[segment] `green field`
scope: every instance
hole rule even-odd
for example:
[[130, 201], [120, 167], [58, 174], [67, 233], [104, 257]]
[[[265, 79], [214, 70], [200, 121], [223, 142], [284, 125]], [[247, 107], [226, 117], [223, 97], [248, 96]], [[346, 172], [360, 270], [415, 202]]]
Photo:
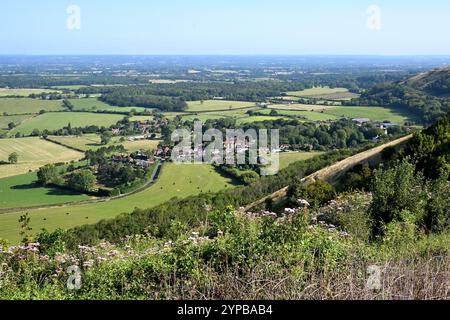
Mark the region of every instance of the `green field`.
[[56, 100], [43, 100], [23, 98], [14, 98], [10, 99], [8, 98], [0, 99], [0, 114], [2, 115], [6, 113], [10, 115], [21, 114], [38, 114], [41, 110], [50, 111], [62, 111], [62, 101]]
[[140, 107], [124, 107], [112, 106], [101, 101], [95, 98], [86, 98], [82, 99], [71, 99], [69, 100], [72, 104], [74, 106], [74, 110], [81, 111], [99, 111], [122, 112], [129, 112], [134, 109], [136, 112], [142, 112], [149, 111], [153, 110]]
[[229, 110], [245, 108], [255, 107], [255, 103], [251, 102], [232, 101], [222, 100], [205, 100], [202, 105], [201, 101], [196, 101], [188, 102], [188, 106], [187, 111], [192, 112], [210, 111]]
[[255, 122], [267, 121], [283, 119], [287, 119], [287, 118], [280, 116], [247, 116], [249, 117], [241, 118], [237, 119], [237, 123], [238, 125], [250, 123]]
[[[80, 136], [50, 136], [49, 139], [57, 142], [69, 147], [85, 151], [88, 150], [94, 150], [105, 146], [101, 144], [101, 139], [99, 135], [95, 134], [87, 134]], [[143, 149], [144, 150], [154, 150], [158, 145], [160, 141], [158, 140], [125, 141], [120, 143], [120, 137], [113, 137], [108, 145], [115, 145], [120, 144], [124, 146], [127, 151], [132, 152]]]
[[14, 116], [0, 116], [0, 129], [9, 130], [8, 128], [8, 124], [10, 123], [14, 123], [16, 126], [23, 122], [24, 121], [32, 117], [32, 115], [16, 115]]
[[[282, 152], [275, 154], [279, 156], [279, 169], [268, 167], [270, 173], [273, 174], [277, 174], [279, 170], [281, 170], [287, 167], [291, 164], [300, 161], [304, 161], [319, 155], [323, 154], [323, 152], [312, 151], [310, 152], [303, 151], [299, 152]], [[271, 163], [273, 163], [273, 159], [271, 159], [270, 155], [267, 160]]]
[[368, 118], [374, 121], [382, 121], [386, 120], [397, 123], [401, 124], [409, 120], [413, 120], [416, 118], [413, 114], [403, 111], [398, 111], [393, 109], [381, 107], [365, 106], [344, 106], [342, 107], [336, 107], [328, 109], [323, 112], [326, 114], [333, 115], [338, 117], [357, 118]]
[[280, 158], [280, 169], [283, 169], [287, 167], [291, 164], [295, 162], [302, 161], [312, 158], [319, 155], [323, 154], [323, 152], [318, 152], [312, 151], [314, 152], [283, 152], [279, 154]]
[[[323, 121], [339, 119], [337, 118], [339, 117], [332, 115], [319, 112], [308, 111], [292, 110], [279, 110], [278, 108], [277, 113], [281, 116], [289, 116], [304, 117], [306, 120], [311, 121]], [[264, 113], [269, 115], [271, 111], [270, 109], [266, 109], [262, 111], [259, 112]]]
[[287, 110], [308, 111], [320, 111], [332, 108], [336, 107], [335, 106], [321, 105], [316, 104], [312, 105], [313, 104], [307, 104], [294, 103], [290, 104], [274, 104], [269, 106], [270, 109], [283, 110]]
[[11, 96], [16, 96], [27, 97], [32, 94], [50, 93], [57, 92], [61, 92], [57, 90], [43, 89], [18, 89], [0, 88], [0, 97]]
[[21, 175], [0, 179], [0, 208], [20, 208], [41, 205], [49, 205], [65, 203], [77, 201], [88, 200], [89, 196], [66, 190], [54, 188], [49, 188], [43, 187], [36, 183], [37, 177], [36, 173], [28, 173]]
[[309, 98], [336, 99], [348, 99], [349, 97], [356, 96], [348, 91], [348, 89], [344, 88], [317, 87], [300, 91], [295, 91], [287, 92], [288, 95], [292, 96]]
[[[166, 164], [163, 169], [160, 177], [155, 184], [146, 190], [128, 197], [110, 201], [90, 204], [75, 205], [71, 206], [29, 211], [31, 219], [31, 225], [33, 232], [37, 232], [44, 228], [51, 230], [58, 228], [69, 228], [85, 224], [90, 224], [95, 223], [103, 219], [110, 219], [124, 212], [131, 212], [135, 208], [149, 208], [167, 201], [174, 197], [182, 198], [197, 194], [201, 192], [215, 192], [225, 188], [231, 188], [233, 185], [233, 181], [220, 175], [210, 165], [184, 165]], [[0, 238], [7, 239], [14, 243], [19, 242], [19, 228], [18, 219], [23, 212], [11, 213], [0, 214]]]
[[24, 135], [30, 135], [34, 129], [42, 130], [57, 130], [66, 127], [70, 123], [73, 128], [78, 127], [85, 127], [90, 125], [103, 126], [108, 127], [123, 119], [123, 115], [107, 114], [98, 114], [78, 112], [61, 112], [57, 113], [46, 113], [30, 119], [22, 123], [22, 124], [10, 131], [11, 136], [19, 132]]
[[8, 164], [0, 165], [0, 178], [26, 173], [30, 170], [35, 170], [44, 165], [51, 163], [68, 162], [74, 160], [78, 160], [82, 158], [83, 154], [55, 144], [36, 137], [31, 138], [11, 139], [0, 139], [0, 161], [6, 161], [9, 155], [15, 151], [19, 157], [19, 162], [16, 164]]

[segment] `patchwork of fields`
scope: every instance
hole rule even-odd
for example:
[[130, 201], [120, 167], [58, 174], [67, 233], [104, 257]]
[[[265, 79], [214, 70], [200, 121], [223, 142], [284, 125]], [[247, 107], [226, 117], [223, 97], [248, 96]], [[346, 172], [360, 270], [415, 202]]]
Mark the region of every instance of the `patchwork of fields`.
[[[104, 219], [112, 218], [124, 212], [130, 212], [136, 208], [149, 208], [165, 202], [174, 197], [183, 198], [203, 192], [215, 192], [225, 188], [231, 188], [234, 184], [232, 180], [224, 177], [219, 174], [209, 165], [184, 165], [166, 164], [163, 169], [160, 177], [154, 185], [144, 191], [127, 197], [109, 201], [90, 204], [74, 205], [65, 207], [49, 208], [38, 210], [29, 210], [33, 231], [37, 232], [43, 228], [50, 230], [58, 228], [70, 228], [85, 224], [91, 224]], [[19, 217], [23, 212], [11, 213], [0, 214], [0, 238], [7, 239], [14, 243], [20, 239], [18, 222]]]
[[[191, 165], [177, 166], [173, 164], [166, 164], [159, 179], [148, 189], [124, 198], [87, 204], [76, 204], [61, 206], [61, 204], [89, 200], [90, 196], [52, 188], [45, 188], [36, 184], [36, 172], [31, 172], [48, 163], [79, 161], [84, 155], [67, 147], [75, 148], [84, 151], [101, 147], [99, 134], [87, 134], [79, 137], [69, 136], [49, 137], [61, 145], [35, 137], [16, 139], [0, 139], [0, 161], [6, 161], [11, 152], [16, 152], [20, 158], [17, 164], [0, 164], [0, 208], [13, 208], [44, 205], [54, 205], [56, 207], [30, 211], [32, 228], [35, 233], [44, 228], [51, 230], [59, 227], [65, 228], [94, 223], [104, 219], [112, 218], [123, 212], [131, 212], [135, 207], [148, 208], [166, 202], [175, 196], [181, 198], [204, 192], [214, 192], [224, 188], [232, 188], [235, 182], [218, 174], [210, 165]], [[235, 119], [238, 125], [261, 121], [295, 118], [301, 121], [327, 121], [342, 118], [366, 118], [379, 121], [387, 120], [399, 123], [414, 119], [413, 115], [382, 107], [351, 107], [327, 105], [315, 105], [295, 103], [271, 105], [265, 108], [259, 107], [253, 102], [214, 100], [205, 100], [203, 103], [199, 101], [189, 102], [187, 112], [167, 112], [163, 114], [170, 119], [180, 115], [183, 120], [207, 120], [224, 118]], [[34, 129], [43, 130], [57, 130], [69, 125], [73, 127], [84, 127], [91, 125], [108, 127], [123, 119], [124, 115], [108, 113], [99, 113], [95, 111], [116, 112], [128, 112], [134, 109], [139, 112], [148, 111], [144, 108], [110, 106], [94, 98], [78, 99], [71, 100], [75, 110], [86, 110], [91, 112], [68, 112], [62, 106], [62, 101], [54, 101], [12, 98], [0, 98], [0, 132], [13, 137], [17, 132], [28, 136]], [[18, 219], [22, 212], [0, 214], [0, 238], [6, 238], [14, 242], [19, 241]], [[155, 149], [160, 141], [153, 140], [133, 141], [120, 141], [120, 137], [113, 137], [109, 145], [121, 144], [130, 152]], [[349, 93], [341, 89], [315, 88], [304, 91], [291, 93], [293, 97], [313, 97], [319, 99], [330, 99], [331, 95], [344, 94]], [[280, 169], [284, 168], [293, 162], [305, 160], [320, 154], [320, 152], [289, 152], [280, 154]], [[133, 116], [130, 121], [151, 120], [153, 116]], [[7, 126], [13, 122], [15, 126], [11, 131]], [[249, 111], [259, 112], [250, 116]], [[278, 114], [271, 114], [274, 109]], [[46, 113], [38, 114], [44, 109]]]
[[50, 163], [68, 162], [81, 159], [84, 155], [79, 152], [63, 147], [36, 137], [31, 138], [11, 139], [0, 139], [0, 161], [6, 161], [9, 155], [14, 152], [18, 154], [18, 164], [6, 164], [0, 165], [0, 178], [26, 173], [30, 170], [35, 170], [44, 165]]

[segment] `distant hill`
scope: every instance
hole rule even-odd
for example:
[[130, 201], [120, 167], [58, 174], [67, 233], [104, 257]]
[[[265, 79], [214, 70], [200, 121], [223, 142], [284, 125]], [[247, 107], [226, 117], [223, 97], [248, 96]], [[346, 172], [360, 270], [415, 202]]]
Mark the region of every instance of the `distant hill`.
[[426, 92], [428, 94], [436, 96], [450, 96], [450, 67], [444, 67], [446, 68], [437, 69], [414, 76], [401, 83], [402, 84], [413, 88], [419, 90]]
[[390, 82], [378, 84], [374, 86], [361, 95], [359, 99], [354, 99], [351, 103], [357, 105], [364, 105], [385, 106], [400, 109], [405, 109], [416, 114], [420, 118], [422, 123], [428, 125], [435, 123], [437, 120], [450, 111], [450, 67], [446, 67], [419, 74], [400, 82]]

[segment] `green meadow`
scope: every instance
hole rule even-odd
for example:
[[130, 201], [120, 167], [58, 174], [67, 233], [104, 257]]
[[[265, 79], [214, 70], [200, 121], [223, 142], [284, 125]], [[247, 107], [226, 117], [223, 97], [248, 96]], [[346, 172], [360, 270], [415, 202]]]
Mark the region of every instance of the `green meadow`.
[[74, 110], [79, 111], [98, 111], [121, 112], [129, 112], [133, 110], [140, 112], [150, 111], [153, 109], [148, 109], [140, 107], [132, 107], [134, 106], [126, 107], [112, 106], [101, 101], [95, 98], [84, 98], [82, 99], [69, 99], [70, 103], [74, 106]]
[[365, 106], [343, 106], [341, 107], [336, 107], [324, 110], [323, 112], [326, 114], [335, 116], [339, 117], [356, 118], [368, 118], [374, 121], [382, 121], [387, 120], [393, 122], [399, 123], [403, 123], [409, 120], [413, 120], [416, 118], [413, 114], [406, 112], [403, 110], [397, 110], [390, 108], [381, 107]]
[[11, 96], [16, 96], [27, 97], [32, 94], [50, 93], [57, 92], [55, 93], [61, 92], [57, 90], [43, 89], [24, 89], [20, 88], [16, 89], [8, 88], [0, 88], [0, 97]]
[[32, 117], [32, 115], [16, 115], [12, 116], [0, 116], [0, 129], [9, 130], [8, 126], [10, 123], [14, 123], [16, 126], [23, 122], [24, 121]]
[[9, 208], [16, 208], [43, 205], [49, 205], [80, 201], [89, 199], [89, 196], [67, 190], [55, 188], [49, 188], [43, 187], [37, 183], [37, 177], [36, 173], [28, 173], [26, 174], [0, 179], [0, 209]]
[[[38, 232], [43, 228], [50, 230], [58, 228], [70, 228], [85, 224], [92, 224], [104, 219], [109, 219], [125, 212], [130, 212], [137, 208], [149, 208], [165, 202], [174, 197], [183, 198], [203, 192], [215, 192], [225, 188], [230, 188], [234, 185], [233, 181], [220, 175], [210, 165], [183, 165], [167, 164], [163, 167], [161, 175], [155, 184], [143, 191], [125, 198], [89, 204], [83, 204], [54, 208], [47, 208], [39, 210], [28, 210], [31, 218], [31, 226], [34, 232]], [[20, 240], [18, 219], [23, 212], [0, 214], [0, 238], [7, 239], [16, 244]]]
[[30, 119], [24, 122], [9, 132], [11, 136], [19, 132], [24, 135], [30, 135], [35, 128], [41, 131], [46, 130], [57, 130], [66, 127], [69, 123], [73, 127], [85, 127], [90, 125], [103, 126], [108, 127], [123, 119], [123, 115], [107, 114], [100, 114], [77, 112], [61, 112], [57, 113], [46, 113]]
[[188, 106], [187, 111], [191, 112], [212, 111], [232, 110], [235, 109], [248, 108], [255, 107], [255, 103], [251, 102], [234, 101], [220, 100], [206, 100], [202, 102], [200, 101], [194, 101], [188, 102]]
[[58, 100], [46, 100], [23, 98], [4, 98], [0, 100], [0, 115], [6, 113], [10, 115], [23, 114], [38, 114], [41, 110], [50, 111], [63, 111], [62, 101]]

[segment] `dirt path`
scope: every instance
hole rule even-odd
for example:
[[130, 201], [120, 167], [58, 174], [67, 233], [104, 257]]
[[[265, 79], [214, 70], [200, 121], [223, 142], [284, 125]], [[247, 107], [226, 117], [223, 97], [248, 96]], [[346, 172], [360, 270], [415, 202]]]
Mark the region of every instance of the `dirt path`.
[[[328, 182], [331, 184], [335, 184], [344, 174], [357, 165], [370, 162], [379, 162], [383, 150], [389, 147], [397, 146], [412, 138], [413, 135], [409, 135], [393, 141], [355, 155], [324, 168], [302, 179], [303, 184], [312, 183], [317, 180], [323, 180]], [[243, 209], [246, 211], [265, 202], [266, 200], [271, 199], [275, 200], [287, 196], [288, 187], [285, 187], [247, 206]]]

